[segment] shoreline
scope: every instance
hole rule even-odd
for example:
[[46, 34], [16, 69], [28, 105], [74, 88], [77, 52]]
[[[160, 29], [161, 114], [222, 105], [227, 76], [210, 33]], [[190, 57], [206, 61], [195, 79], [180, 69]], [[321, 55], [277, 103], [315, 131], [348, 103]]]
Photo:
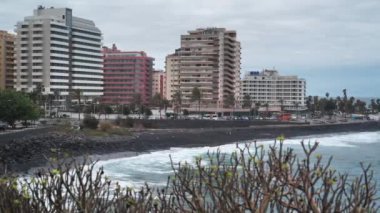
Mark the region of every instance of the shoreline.
[[[33, 168], [46, 166], [49, 158], [54, 157], [63, 158], [64, 155], [68, 153], [73, 157], [79, 157], [87, 155], [92, 156], [97, 156], [103, 159], [111, 159], [110, 155], [115, 155], [111, 158], [120, 158], [121, 153], [135, 153], [135, 155], [145, 152], [149, 152], [168, 149], [172, 147], [189, 147], [216, 146], [241, 141], [264, 139], [273, 139], [282, 134], [286, 138], [335, 133], [363, 132], [380, 131], [380, 123], [377, 121], [367, 121], [354, 123], [313, 125], [279, 125], [261, 126], [218, 128], [176, 129], [151, 129], [133, 130], [133, 134], [129, 136], [102, 137], [98, 138], [83, 135], [79, 132], [75, 134], [67, 134], [57, 131], [52, 128], [36, 129], [30, 132], [20, 133], [11, 136], [9, 141], [3, 139], [7, 136], [1, 135], [0, 140], [0, 162], [8, 162], [8, 171], [18, 173], [29, 173], [28, 171]], [[0, 174], [4, 171], [0, 164]]]

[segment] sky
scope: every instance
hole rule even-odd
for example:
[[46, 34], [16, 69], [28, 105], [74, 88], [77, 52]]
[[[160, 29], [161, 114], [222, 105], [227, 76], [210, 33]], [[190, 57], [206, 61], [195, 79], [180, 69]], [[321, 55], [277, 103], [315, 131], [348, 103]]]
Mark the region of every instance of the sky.
[[173, 53], [175, 49], [180, 47], [180, 35], [197, 28], [214, 27], [221, 27], [237, 31], [237, 35], [242, 47], [242, 77], [245, 72], [274, 68], [278, 70], [281, 75], [296, 75], [307, 80], [307, 95], [324, 95], [327, 91], [332, 96], [342, 96], [342, 90], [347, 89], [348, 96], [363, 97], [380, 97], [380, 65], [380, 0], [298, 0], [184, 0], [62, 0], [0, 0], [0, 29], [13, 31], [15, 24], [26, 16], [32, 15], [39, 4], [48, 7], [67, 7], [73, 9], [73, 15], [92, 20], [103, 33], [103, 45], [110, 46], [115, 42], [118, 48], [126, 51], [141, 50], [155, 58], [155, 69], [164, 69], [166, 55]]

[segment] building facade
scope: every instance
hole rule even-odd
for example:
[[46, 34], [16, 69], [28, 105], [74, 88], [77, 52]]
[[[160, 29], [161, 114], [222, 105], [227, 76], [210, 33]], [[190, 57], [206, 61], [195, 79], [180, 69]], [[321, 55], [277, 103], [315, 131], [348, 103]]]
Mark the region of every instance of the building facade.
[[252, 104], [258, 103], [262, 106], [268, 104], [269, 107], [276, 107], [280, 109], [281, 106], [285, 110], [300, 110], [305, 108], [306, 104], [306, 83], [305, 79], [299, 78], [296, 76], [283, 76], [279, 75], [278, 71], [274, 70], [264, 70], [261, 72], [253, 71], [246, 74], [243, 78], [241, 82], [241, 99], [247, 94], [251, 97]]
[[161, 70], [154, 70], [152, 74], [152, 97], [157, 94], [160, 94], [162, 98], [166, 98], [166, 73]]
[[93, 21], [73, 16], [72, 10], [67, 8], [45, 8], [39, 5], [38, 9], [34, 10], [34, 15], [27, 17], [16, 25], [15, 59], [16, 63], [15, 89], [19, 91], [31, 92], [36, 89], [39, 85], [42, 86], [44, 94], [55, 94], [59, 100], [64, 101], [75, 90], [80, 90], [81, 94], [84, 98], [89, 99], [103, 95], [103, 83], [102, 56], [101, 51], [102, 37], [101, 32], [95, 25]]
[[5, 31], [0, 31], [0, 90], [7, 89], [13, 89], [14, 83], [14, 47], [15, 35], [9, 33]]
[[102, 98], [102, 102], [108, 104], [127, 104], [131, 103], [137, 94], [141, 97], [141, 102], [147, 104], [151, 100], [152, 94], [152, 85], [151, 87], [153, 68], [153, 64], [154, 58], [147, 56], [146, 52], [138, 51], [122, 51], [117, 49], [116, 44], [111, 48], [103, 47], [104, 71], [104, 94]]
[[240, 81], [240, 66], [241, 52], [240, 43], [237, 39], [237, 35], [235, 31], [227, 30], [224, 28], [202, 28], [190, 31], [185, 35], [181, 35], [181, 47], [173, 54], [166, 56], [167, 93], [167, 98], [172, 99], [173, 94], [179, 91], [182, 96], [182, 104], [184, 108], [195, 109], [198, 103], [191, 101], [192, 89], [197, 86], [201, 92], [201, 106], [202, 110], [221, 111], [225, 108], [225, 101], [226, 97], [232, 94], [236, 100], [239, 99], [240, 91], [239, 87]]

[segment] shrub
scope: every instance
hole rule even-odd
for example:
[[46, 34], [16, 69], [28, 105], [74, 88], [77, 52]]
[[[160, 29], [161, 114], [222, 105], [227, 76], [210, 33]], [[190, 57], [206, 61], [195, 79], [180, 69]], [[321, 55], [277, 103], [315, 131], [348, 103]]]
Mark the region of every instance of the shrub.
[[99, 128], [101, 131], [106, 132], [110, 130], [110, 128], [111, 130], [113, 126], [112, 125], [110, 122], [106, 122], [104, 121], [100, 123]]
[[94, 116], [86, 115], [85, 116], [83, 120], [83, 126], [86, 128], [92, 129], [96, 129], [97, 128], [99, 123], [98, 118], [97, 120]]
[[0, 212], [94, 212], [160, 212], [289, 212], [377, 212], [379, 207], [376, 203], [377, 197], [376, 182], [369, 166], [362, 166], [362, 174], [356, 178], [349, 179], [347, 174], [341, 174], [330, 167], [331, 159], [323, 160], [321, 155], [315, 154], [318, 144], [311, 145], [302, 143], [305, 158], [297, 159], [291, 148], [285, 149], [282, 144], [283, 139], [279, 138], [280, 143], [269, 147], [267, 153], [262, 146], [255, 143], [239, 147], [230, 155], [224, 154], [219, 151], [215, 153], [208, 153], [204, 160], [200, 157], [195, 158], [195, 165], [176, 163], [172, 162], [173, 175], [169, 177], [167, 187], [155, 190], [146, 185], [140, 189], [122, 188], [118, 183], [114, 184], [105, 176], [102, 166], [97, 172], [94, 168], [95, 163], [85, 160], [81, 163], [64, 161], [57, 164], [53, 169], [39, 171], [36, 176], [25, 180], [9, 177], [0, 177]]

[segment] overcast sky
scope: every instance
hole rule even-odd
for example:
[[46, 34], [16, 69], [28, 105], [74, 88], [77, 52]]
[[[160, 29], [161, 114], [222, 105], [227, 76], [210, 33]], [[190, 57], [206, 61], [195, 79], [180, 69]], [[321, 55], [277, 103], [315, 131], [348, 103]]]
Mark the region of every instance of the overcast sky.
[[0, 0], [0, 29], [13, 31], [15, 23], [32, 14], [34, 9], [39, 5], [59, 7], [68, 7], [74, 10], [72, 15], [93, 20], [103, 33], [103, 45], [110, 46], [115, 42], [120, 49], [127, 50], [143, 50], [156, 59], [155, 64], [155, 69], [163, 69], [165, 56], [173, 52], [180, 44], [180, 35], [190, 30], [201, 27], [223, 27], [237, 31], [238, 37], [242, 45], [242, 73], [249, 71], [275, 67], [281, 74], [292, 75], [297, 75], [307, 80], [307, 95], [324, 95], [327, 91], [333, 96], [342, 95], [342, 89], [346, 88], [349, 96], [380, 97], [380, 28], [380, 0], [316, 0], [312, 1], [298, 0], [178, 0], [78, 0]]

